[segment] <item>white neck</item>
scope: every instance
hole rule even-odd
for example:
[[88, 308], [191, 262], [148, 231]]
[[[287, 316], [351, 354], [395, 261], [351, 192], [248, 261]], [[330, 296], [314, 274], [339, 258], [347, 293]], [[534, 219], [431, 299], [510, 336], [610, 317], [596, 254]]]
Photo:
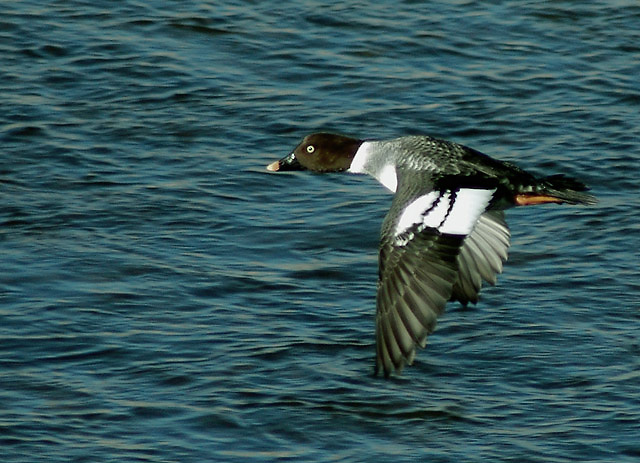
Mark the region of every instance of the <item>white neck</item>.
[[350, 168], [347, 170], [352, 173], [361, 173], [368, 174], [374, 177], [384, 186], [392, 192], [395, 192], [397, 187], [397, 178], [395, 166], [389, 162], [390, 158], [382, 159], [385, 153], [378, 149], [376, 142], [369, 142], [365, 141], [359, 147], [353, 159]]

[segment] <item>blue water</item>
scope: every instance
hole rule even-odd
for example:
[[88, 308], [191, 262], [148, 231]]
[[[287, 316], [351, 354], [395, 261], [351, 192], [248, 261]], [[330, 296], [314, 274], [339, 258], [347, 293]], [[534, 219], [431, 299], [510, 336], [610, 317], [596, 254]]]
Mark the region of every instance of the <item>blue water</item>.
[[[299, 1], [148, 2], [1, 1], [0, 46], [0, 450], [3, 462], [394, 461], [636, 462], [640, 457], [640, 191], [638, 177], [640, 158], [640, 6], [636, 1], [348, 2]], [[549, 206], [513, 210], [507, 215], [513, 234], [510, 258], [496, 288], [485, 288], [480, 304], [464, 309], [452, 303], [415, 365], [391, 381], [373, 377], [375, 292], [379, 227], [391, 197], [372, 179], [345, 175], [267, 174], [265, 165], [287, 154], [307, 132], [333, 130], [370, 139], [424, 133], [455, 140], [539, 173], [569, 173], [588, 183], [601, 201], [595, 207]]]

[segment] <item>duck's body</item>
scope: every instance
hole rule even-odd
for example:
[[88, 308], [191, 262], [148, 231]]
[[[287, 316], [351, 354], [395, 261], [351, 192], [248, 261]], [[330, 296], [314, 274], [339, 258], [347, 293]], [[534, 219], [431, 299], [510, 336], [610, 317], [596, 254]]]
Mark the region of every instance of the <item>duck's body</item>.
[[464, 304], [477, 301], [483, 279], [493, 285], [507, 257], [510, 234], [504, 218], [503, 210], [513, 206], [546, 203], [593, 204], [596, 198], [584, 192], [586, 188], [582, 183], [560, 175], [539, 179], [512, 164], [499, 161], [464, 146], [426, 136], [412, 136], [386, 140], [360, 140], [335, 134], [320, 133], [307, 136], [288, 156], [269, 165], [269, 171], [310, 170], [318, 172], [346, 171], [371, 175], [396, 195], [382, 226], [379, 262], [376, 323], [376, 373], [382, 370], [386, 376], [413, 362], [416, 345], [424, 347], [427, 335], [435, 329], [437, 316], [443, 313], [447, 300], [457, 300]]

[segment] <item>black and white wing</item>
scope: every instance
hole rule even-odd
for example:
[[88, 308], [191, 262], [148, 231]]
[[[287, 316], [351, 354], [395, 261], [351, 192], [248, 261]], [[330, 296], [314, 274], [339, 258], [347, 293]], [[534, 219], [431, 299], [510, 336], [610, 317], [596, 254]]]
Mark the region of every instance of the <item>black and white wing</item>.
[[[383, 371], [386, 376], [395, 371], [401, 371], [405, 364], [412, 364], [417, 346], [424, 347], [427, 335], [435, 329], [437, 317], [443, 313], [445, 305], [454, 293], [454, 286], [458, 280], [460, 250], [491, 202], [496, 189], [476, 188], [462, 188], [411, 195], [399, 188], [383, 224], [379, 263], [376, 322], [376, 373]], [[483, 218], [481, 228], [485, 227]]]

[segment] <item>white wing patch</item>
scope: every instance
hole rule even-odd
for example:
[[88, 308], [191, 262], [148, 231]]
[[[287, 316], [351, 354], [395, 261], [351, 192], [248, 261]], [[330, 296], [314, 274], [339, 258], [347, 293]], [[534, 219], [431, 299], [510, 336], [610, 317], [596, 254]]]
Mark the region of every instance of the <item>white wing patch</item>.
[[404, 245], [411, 239], [413, 235], [406, 237], [401, 236], [413, 227], [418, 226], [414, 232], [419, 232], [427, 228], [433, 228], [443, 234], [468, 235], [472, 231], [480, 215], [484, 213], [496, 190], [492, 189], [463, 188], [454, 192], [450, 191], [440, 192], [434, 191], [418, 197], [406, 207], [400, 216], [395, 228], [395, 234], [398, 245]]
[[459, 190], [455, 196], [454, 203], [443, 225], [439, 230], [442, 233], [468, 235], [472, 230], [481, 214], [484, 213], [487, 206], [496, 190], [476, 189], [468, 189], [464, 188]]
[[407, 205], [400, 216], [395, 229], [395, 236], [397, 237], [416, 224], [424, 222], [426, 216], [433, 207], [434, 203], [438, 202], [440, 198], [440, 194], [434, 191], [418, 197], [414, 201]]

